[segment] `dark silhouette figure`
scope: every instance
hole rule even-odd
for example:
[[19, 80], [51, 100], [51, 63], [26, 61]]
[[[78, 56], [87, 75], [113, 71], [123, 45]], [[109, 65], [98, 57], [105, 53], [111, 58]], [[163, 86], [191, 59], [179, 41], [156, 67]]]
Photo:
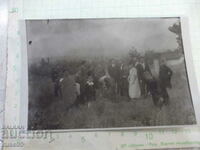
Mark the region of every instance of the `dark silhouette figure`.
[[60, 79], [61, 79], [60, 76], [59, 71], [59, 67], [57, 67], [57, 68], [52, 70], [51, 77], [52, 80], [54, 84], [54, 96], [57, 97], [62, 97], [62, 89]]
[[172, 88], [171, 82], [171, 78], [173, 74], [172, 70], [167, 66], [165, 60], [161, 60], [161, 63], [159, 73], [160, 89], [161, 96], [162, 96], [164, 100], [164, 104], [169, 104], [169, 96], [167, 90], [167, 88]]
[[138, 76], [139, 84], [141, 92], [141, 96], [145, 96], [147, 92], [146, 89], [147, 89], [146, 84], [145, 78], [144, 77], [144, 73], [146, 70], [147, 69], [145, 63], [144, 64], [144, 59], [142, 58], [141, 57], [136, 65], [137, 72]]
[[108, 67], [108, 72], [110, 76], [114, 81], [115, 86], [114, 84], [114, 90], [115, 94], [119, 94], [119, 90], [120, 78], [120, 68], [115, 61], [116, 60], [112, 60], [110, 65]]
[[127, 96], [128, 98], [128, 85], [129, 87], [128, 83], [128, 79], [129, 71], [128, 66], [124, 65], [126, 64], [121, 64], [120, 69], [120, 78], [119, 87], [120, 95], [123, 96]]

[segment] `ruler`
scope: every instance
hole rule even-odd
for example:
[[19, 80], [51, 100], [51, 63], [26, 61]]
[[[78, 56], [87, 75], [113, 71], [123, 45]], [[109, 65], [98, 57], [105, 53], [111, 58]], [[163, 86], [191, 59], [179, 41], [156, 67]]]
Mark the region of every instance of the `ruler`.
[[[1, 0], [0, 3], [0, 127], [2, 130], [4, 119], [4, 107], [5, 97], [6, 79], [6, 69], [7, 57], [6, 59], [7, 53], [7, 30], [8, 16], [7, 1], [5, 0]], [[2, 136], [2, 132], [0, 132], [0, 147], [2, 147], [3, 141]]]

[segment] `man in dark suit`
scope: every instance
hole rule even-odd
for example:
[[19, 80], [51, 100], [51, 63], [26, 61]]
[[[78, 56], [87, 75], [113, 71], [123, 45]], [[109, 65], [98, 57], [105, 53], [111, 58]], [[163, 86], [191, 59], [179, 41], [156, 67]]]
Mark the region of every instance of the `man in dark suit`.
[[62, 97], [62, 89], [60, 80], [61, 78], [60, 68], [57, 64], [56, 68], [53, 68], [51, 72], [51, 77], [54, 87], [54, 96], [57, 97]]
[[164, 104], [167, 104], [165, 105], [169, 104], [169, 94], [168, 96], [167, 88], [172, 88], [171, 83], [171, 78], [173, 74], [172, 70], [166, 65], [166, 61], [165, 59], [161, 59], [159, 73], [160, 90], [161, 96], [162, 96], [164, 100]]
[[125, 96], [128, 97], [128, 80], [129, 70], [127, 64], [123, 63], [121, 63], [120, 68], [120, 80], [119, 84], [120, 82], [119, 86], [120, 94], [121, 96]]
[[139, 83], [141, 92], [141, 96], [145, 96], [146, 94], [146, 85], [144, 75], [145, 70], [146, 72], [146, 66], [144, 60], [144, 58], [142, 57], [140, 58], [139, 58], [136, 64], [136, 66], [138, 78]]
[[112, 58], [111, 63], [108, 67], [108, 72], [111, 78], [114, 80], [115, 84], [115, 90], [114, 88], [115, 94], [119, 94], [119, 89], [120, 75], [120, 68], [114, 59], [113, 60]]

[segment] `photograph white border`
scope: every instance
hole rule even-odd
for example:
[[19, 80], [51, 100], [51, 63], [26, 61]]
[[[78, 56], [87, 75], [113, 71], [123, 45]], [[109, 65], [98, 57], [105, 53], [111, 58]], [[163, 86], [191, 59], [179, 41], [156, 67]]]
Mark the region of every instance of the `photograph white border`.
[[[76, 129], [54, 129], [50, 130], [48, 129], [44, 129], [45, 131], [58, 132], [68, 132], [89, 131], [112, 131], [121, 130], [142, 129], [146, 129], [167, 128], [177, 128], [195, 126], [200, 124], [200, 109], [198, 109], [198, 106], [200, 106], [199, 93], [194, 67], [193, 63], [191, 46], [189, 30], [189, 21], [187, 17], [173, 16], [169, 16], [171, 17], [142, 17], [134, 18], [136, 17], [112, 18], [84, 18], [87, 19], [139, 19], [143, 19], [148, 18], [146, 19], [155, 18], [180, 18], [182, 35], [184, 54], [186, 65], [186, 67], [190, 89], [191, 94], [195, 112], [196, 120], [197, 124], [191, 125], [183, 125], [153, 126], [146, 126], [130, 127], [108, 128], [96, 128]], [[26, 20], [20, 20], [19, 23], [20, 27], [21, 39], [21, 55], [22, 59], [21, 74], [21, 87], [20, 112], [20, 120], [19, 125], [24, 127], [25, 130], [32, 131], [28, 129], [28, 62], [27, 51], [26, 24]], [[73, 18], [75, 19], [85, 19], [83, 18]], [[42, 130], [32, 130], [34, 131], [44, 131]], [[44, 20], [46, 19], [42, 19], [40, 20]], [[63, 19], [59, 19], [57, 20], [61, 20]], [[56, 19], [51, 19], [54, 20]]]

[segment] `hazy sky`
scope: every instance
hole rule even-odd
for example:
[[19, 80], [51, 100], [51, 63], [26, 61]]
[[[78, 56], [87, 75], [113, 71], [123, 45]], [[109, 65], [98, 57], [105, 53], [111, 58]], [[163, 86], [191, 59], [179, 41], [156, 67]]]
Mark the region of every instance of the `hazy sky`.
[[159, 51], [163, 51], [167, 49], [173, 49], [177, 48], [176, 35], [172, 33], [167, 28], [180, 20], [176, 18], [163, 19], [158, 18], [156, 19], [92, 19], [70, 20], [50, 20], [49, 22], [45, 21], [27, 21], [27, 37], [28, 41], [32, 40], [32, 44], [28, 46], [28, 51], [29, 59], [32, 59], [44, 57], [83, 55], [95, 55], [104, 53], [106, 55], [118, 54], [127, 53], [132, 46], [136, 47], [140, 51], [144, 51], [148, 49], [153, 49]]

